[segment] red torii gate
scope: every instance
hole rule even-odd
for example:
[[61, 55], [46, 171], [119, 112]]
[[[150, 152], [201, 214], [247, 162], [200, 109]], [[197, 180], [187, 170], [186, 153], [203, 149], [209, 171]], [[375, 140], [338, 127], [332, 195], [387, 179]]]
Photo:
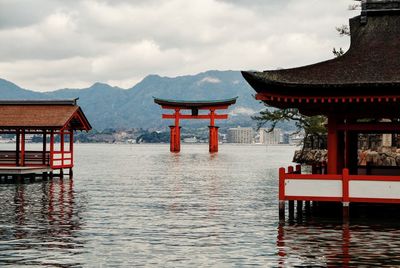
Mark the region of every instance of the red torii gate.
[[[229, 99], [223, 100], [199, 101], [191, 101], [173, 100], [154, 98], [154, 102], [159, 105], [164, 109], [174, 110], [174, 114], [162, 114], [163, 119], [175, 119], [175, 124], [170, 127], [170, 152], [180, 152], [180, 130], [179, 119], [210, 119], [209, 132], [209, 152], [211, 153], [218, 152], [218, 128], [220, 127], [215, 126], [215, 120], [228, 119], [228, 114], [216, 114], [216, 110], [226, 110], [231, 105], [236, 104], [237, 97]], [[181, 114], [180, 110], [191, 110], [191, 114]], [[199, 110], [209, 110], [209, 114], [199, 114]]]

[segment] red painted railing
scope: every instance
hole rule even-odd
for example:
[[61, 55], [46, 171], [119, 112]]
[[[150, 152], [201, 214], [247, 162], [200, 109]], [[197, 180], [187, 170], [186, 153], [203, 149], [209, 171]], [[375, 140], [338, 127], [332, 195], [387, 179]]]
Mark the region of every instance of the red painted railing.
[[70, 151], [54, 151], [51, 155], [50, 160], [50, 164], [51, 168], [57, 169], [58, 168], [69, 168], [73, 167], [73, 153]]
[[[364, 175], [350, 175], [348, 169], [343, 169], [342, 174], [301, 174], [301, 166], [295, 167], [297, 168], [289, 167], [286, 173], [285, 168], [280, 168], [279, 173], [279, 201], [291, 200], [312, 201], [324, 201], [349, 202], [362, 202], [385, 203], [400, 203], [400, 191], [398, 195], [394, 188], [400, 187], [400, 176]], [[291, 181], [303, 181], [308, 181], [310, 188], [305, 191], [301, 189], [298, 190], [299, 195], [293, 193], [297, 190], [292, 185], [291, 192], [293, 194], [286, 194], [287, 184]], [[341, 184], [341, 191], [334, 187], [333, 187], [335, 194], [331, 196], [321, 196], [321, 188], [323, 191], [323, 182], [327, 182], [329, 181], [336, 182]], [[367, 190], [364, 196], [360, 191], [356, 191], [357, 185], [353, 182], [365, 182], [361, 187], [365, 187]], [[350, 186], [353, 191], [353, 195], [350, 194]], [[314, 194], [300, 194], [304, 192], [308, 193], [312, 192]], [[315, 181], [315, 185], [311, 184], [310, 181]], [[374, 184], [378, 185], [376, 189], [373, 188]]]

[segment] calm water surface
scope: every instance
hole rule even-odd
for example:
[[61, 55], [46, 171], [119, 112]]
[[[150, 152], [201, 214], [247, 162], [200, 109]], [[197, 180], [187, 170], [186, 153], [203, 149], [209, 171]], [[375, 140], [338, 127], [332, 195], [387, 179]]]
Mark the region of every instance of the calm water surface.
[[277, 167], [289, 165], [295, 147], [238, 146], [222, 145], [218, 154], [209, 156], [207, 145], [184, 145], [180, 154], [169, 154], [167, 145], [76, 145], [76, 163], [73, 180], [68, 179], [17, 185], [0, 185], [0, 266], [101, 267], [130, 266], [164, 267], [234, 267], [259, 266], [263, 267], [320, 266], [392, 266], [400, 265], [400, 229], [396, 221], [384, 224], [363, 219], [346, 226], [336, 220], [300, 220], [279, 225], [277, 215]]

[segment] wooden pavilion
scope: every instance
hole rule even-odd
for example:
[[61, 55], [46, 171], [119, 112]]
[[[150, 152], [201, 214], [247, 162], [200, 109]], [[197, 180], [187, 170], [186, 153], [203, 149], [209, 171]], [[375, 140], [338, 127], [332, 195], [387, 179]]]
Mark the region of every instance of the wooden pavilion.
[[[212, 153], [218, 152], [218, 126], [215, 126], [215, 120], [228, 119], [228, 114], [216, 114], [216, 110], [226, 110], [231, 105], [236, 104], [237, 97], [229, 99], [221, 100], [199, 100], [195, 101], [179, 100], [173, 100], [154, 98], [154, 102], [159, 105], [164, 109], [174, 110], [174, 114], [162, 114], [163, 119], [175, 119], [175, 124], [170, 126], [170, 152], [180, 152], [180, 119], [210, 119], [209, 132], [209, 152]], [[182, 109], [191, 111], [191, 114], [181, 114]], [[208, 111], [210, 112], [207, 114], [199, 114], [199, 110]]]
[[257, 93], [256, 98], [271, 106], [284, 109], [296, 108], [306, 116], [325, 115], [328, 119], [328, 153], [327, 174], [301, 174], [300, 169], [280, 169], [279, 196], [281, 217], [284, 212], [285, 201], [289, 200], [289, 208], [292, 201], [319, 201], [342, 202], [347, 215], [350, 202], [395, 203], [400, 203], [400, 169], [384, 170], [378, 167], [372, 167], [368, 175], [358, 164], [358, 150], [357, 141], [359, 133], [395, 133], [400, 132], [400, 0], [368, 0], [363, 2], [361, 15], [350, 19], [351, 41], [350, 49], [341, 57], [315, 64], [298, 68], [259, 72], [243, 72], [244, 77]]
[[[73, 150], [74, 136], [74, 131], [79, 130], [89, 131], [91, 126], [80, 107], [77, 105], [76, 100], [54, 100], [4, 101], [0, 101], [0, 135], [14, 135], [15, 141], [15, 150], [4, 150], [0, 151], [0, 175], [14, 175], [48, 173], [54, 170], [61, 170], [69, 168], [71, 172], [74, 164], [74, 154]], [[41, 150], [28, 150], [26, 142], [27, 135], [42, 136], [42, 143]]]

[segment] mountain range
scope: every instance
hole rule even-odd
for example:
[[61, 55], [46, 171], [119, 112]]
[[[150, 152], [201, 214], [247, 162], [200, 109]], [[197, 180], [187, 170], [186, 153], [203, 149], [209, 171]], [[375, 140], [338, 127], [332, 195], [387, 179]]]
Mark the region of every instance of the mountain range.
[[[1, 99], [15, 100], [20, 99], [68, 99], [79, 98], [78, 103], [82, 108], [94, 128], [101, 131], [107, 128], [121, 129], [134, 128], [155, 129], [165, 127], [171, 123], [161, 118], [162, 109], [154, 103], [153, 97], [186, 100], [211, 100], [238, 97], [237, 104], [233, 106], [227, 111], [230, 115], [228, 120], [218, 121], [219, 126], [246, 126], [255, 125], [251, 117], [265, 107], [253, 98], [254, 91], [246, 82], [238, 71], [209, 71], [198, 74], [182, 76], [172, 78], [155, 75], [149, 75], [128, 90], [102, 83], [95, 83], [90, 88], [76, 89], [61, 89], [48, 92], [38, 92], [22, 88], [13, 83], [0, 78], [0, 93]], [[194, 120], [183, 122], [183, 126], [207, 126], [208, 122]]]

